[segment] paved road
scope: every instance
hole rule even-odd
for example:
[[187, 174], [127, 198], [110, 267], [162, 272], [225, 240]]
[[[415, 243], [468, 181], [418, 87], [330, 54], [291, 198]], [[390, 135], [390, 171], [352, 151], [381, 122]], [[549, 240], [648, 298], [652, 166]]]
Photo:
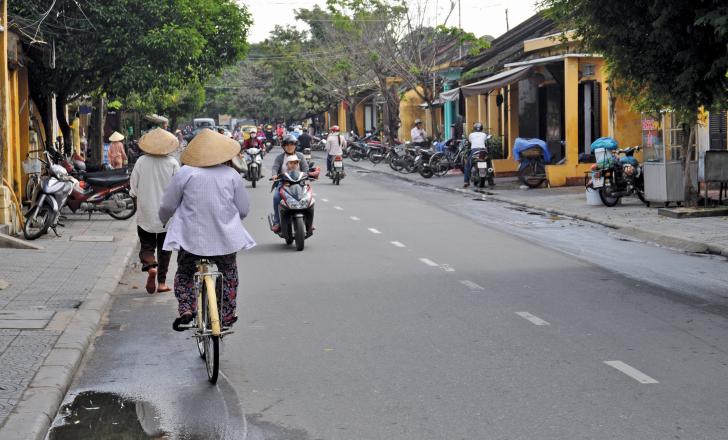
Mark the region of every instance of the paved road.
[[[317, 184], [316, 233], [299, 253], [268, 232], [265, 218], [272, 198], [265, 187], [251, 190], [254, 210], [246, 224], [260, 245], [238, 257], [241, 272], [240, 315], [235, 334], [224, 340], [222, 369], [225, 375], [217, 388], [209, 386], [192, 341], [168, 328], [174, 315], [174, 298], [142, 294], [142, 275], [130, 272], [110, 313], [109, 322], [66, 402], [76, 402], [51, 438], [83, 438], [83, 425], [105, 430], [113, 422], [97, 423], [94, 411], [110, 412], [138, 439], [166, 432], [169, 438], [330, 439], [728, 439], [728, 381], [728, 327], [724, 312], [725, 260], [695, 257], [609, 235], [607, 230], [568, 219], [551, 218], [415, 186], [386, 177], [351, 172], [339, 188], [323, 180]], [[704, 277], [687, 275], [699, 267]]]

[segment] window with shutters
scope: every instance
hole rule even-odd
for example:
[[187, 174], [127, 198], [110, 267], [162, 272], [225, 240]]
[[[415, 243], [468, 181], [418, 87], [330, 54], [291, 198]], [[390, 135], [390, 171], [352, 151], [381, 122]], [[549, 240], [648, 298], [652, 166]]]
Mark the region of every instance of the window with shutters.
[[579, 153], [590, 153], [590, 147], [592, 142], [601, 136], [601, 84], [597, 81], [592, 80], [582, 82], [579, 87]]
[[724, 150], [728, 149], [728, 135], [727, 131], [728, 119], [728, 114], [725, 110], [717, 112], [711, 112], [709, 115], [709, 123], [708, 123], [710, 143], [709, 144], [710, 150]]

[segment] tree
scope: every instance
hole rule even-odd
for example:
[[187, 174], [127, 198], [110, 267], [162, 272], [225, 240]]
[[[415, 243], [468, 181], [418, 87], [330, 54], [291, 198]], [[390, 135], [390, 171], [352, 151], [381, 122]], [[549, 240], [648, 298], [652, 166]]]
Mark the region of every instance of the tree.
[[[66, 103], [85, 95], [105, 95], [122, 100], [135, 95], [149, 95], [149, 90], [154, 90], [157, 96], [183, 89], [190, 83], [203, 81], [222, 67], [238, 60], [247, 50], [247, 30], [251, 23], [249, 13], [233, 0], [119, 0], [111, 2], [100, 2], [92, 0], [56, 0], [49, 6], [47, 0], [25, 0], [9, 4], [10, 13], [25, 18], [24, 23], [28, 23], [22, 31], [32, 35], [42, 31], [52, 49], [53, 62], [42, 51], [31, 51], [29, 67], [32, 96], [46, 116], [48, 99], [55, 94], [58, 113], [58, 121], [67, 143], [70, 139], [70, 132], [64, 111]], [[45, 123], [47, 133], [50, 124]]]
[[715, 109], [728, 107], [728, 5], [722, 0], [615, 0], [607, 2], [596, 0], [543, 0], [542, 5], [555, 18], [563, 23], [565, 29], [573, 29], [585, 47], [605, 57], [611, 81], [615, 83], [617, 92], [632, 100], [638, 108], [649, 110], [667, 108], [675, 111], [683, 123], [688, 136], [684, 136], [682, 157], [685, 162], [686, 200], [694, 202], [696, 198], [689, 173], [689, 159], [692, 154], [699, 108]]

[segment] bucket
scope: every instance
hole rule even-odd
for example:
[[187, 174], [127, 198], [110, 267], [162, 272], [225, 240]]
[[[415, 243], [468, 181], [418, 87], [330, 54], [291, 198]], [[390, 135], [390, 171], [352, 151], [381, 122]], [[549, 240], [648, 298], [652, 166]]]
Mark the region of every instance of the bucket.
[[594, 206], [598, 206], [603, 204], [599, 195], [599, 194], [598, 190], [588, 187], [587, 187], [585, 191], [587, 205]]
[[597, 148], [594, 150], [595, 160], [596, 158], [596, 163], [599, 164], [607, 160], [609, 156], [609, 151], [605, 148]]

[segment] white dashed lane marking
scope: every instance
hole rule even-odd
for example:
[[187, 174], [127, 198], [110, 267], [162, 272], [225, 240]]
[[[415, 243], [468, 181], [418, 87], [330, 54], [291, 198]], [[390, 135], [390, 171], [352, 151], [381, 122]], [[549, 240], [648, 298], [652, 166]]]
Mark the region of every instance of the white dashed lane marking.
[[378, 230], [374, 228], [368, 228], [368, 230], [374, 234], [380, 234], [382, 233]]
[[550, 325], [550, 323], [538, 317], [527, 312], [515, 312], [517, 315], [529, 321], [535, 325], [540, 326], [546, 326]]
[[658, 381], [633, 367], [621, 361], [615, 360], [617, 361], [605, 361], [604, 363], [618, 370], [636, 380], [642, 384], [655, 384], [659, 383]]
[[400, 248], [404, 248], [406, 247], [403, 243], [396, 241], [391, 241], [393, 242], [389, 242], [393, 245]]
[[484, 288], [474, 282], [467, 280], [461, 280], [460, 283], [464, 285], [475, 292], [477, 290], [480, 291], [484, 290]]
[[433, 261], [429, 259], [425, 258], [421, 258], [418, 260], [425, 264], [432, 267], [439, 267], [439, 265]]
[[355, 216], [351, 216], [350, 219], [354, 221], [360, 221], [360, 219], [359, 218]]
[[336, 206], [334, 207], [336, 210], [343, 211], [343, 208], [339, 206]]
[[325, 198], [321, 198], [322, 201], [324, 202], [328, 202], [329, 200]]

